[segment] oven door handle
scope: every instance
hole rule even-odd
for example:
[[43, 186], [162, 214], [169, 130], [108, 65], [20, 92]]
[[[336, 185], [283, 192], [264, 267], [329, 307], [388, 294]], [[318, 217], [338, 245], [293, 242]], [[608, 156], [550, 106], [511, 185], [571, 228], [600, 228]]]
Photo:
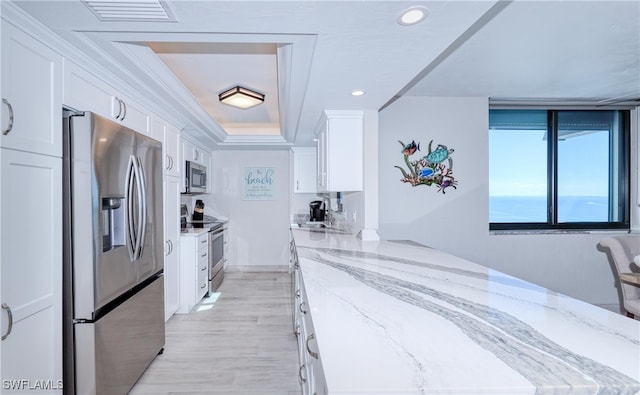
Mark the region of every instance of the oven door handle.
[[224, 232], [224, 228], [222, 227], [219, 228], [210, 232], [210, 234], [212, 237], [215, 236], [220, 235]]

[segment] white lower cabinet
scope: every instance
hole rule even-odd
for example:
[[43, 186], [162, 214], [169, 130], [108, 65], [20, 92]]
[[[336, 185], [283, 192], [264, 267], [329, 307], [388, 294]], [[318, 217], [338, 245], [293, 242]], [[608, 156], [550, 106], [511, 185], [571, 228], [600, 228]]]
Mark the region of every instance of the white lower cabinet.
[[302, 387], [302, 393], [306, 395], [320, 395], [327, 394], [327, 389], [321, 359], [318, 348], [309, 305], [306, 296], [302, 275], [294, 248], [293, 251], [294, 279], [294, 333], [297, 339], [299, 362], [299, 369], [298, 373], [300, 382]]
[[198, 235], [182, 235], [180, 238], [180, 261], [179, 265], [180, 289], [180, 306], [177, 313], [189, 313], [193, 308], [208, 292], [208, 240], [209, 234], [206, 232]]
[[164, 176], [164, 205], [165, 259], [164, 266], [165, 306], [165, 321], [169, 319], [178, 309], [180, 305], [180, 284], [179, 269], [180, 257], [179, 253], [180, 249], [180, 230], [179, 215], [180, 195], [179, 191], [180, 187], [180, 179], [175, 177], [168, 177]]
[[61, 158], [1, 148], [0, 153], [0, 180], [2, 193], [0, 203], [0, 238], [1, 304], [1, 333], [3, 337], [1, 359], [3, 390], [12, 393], [18, 390], [29, 392], [26, 385], [33, 386], [43, 385], [46, 393], [61, 393], [62, 365], [62, 165]]

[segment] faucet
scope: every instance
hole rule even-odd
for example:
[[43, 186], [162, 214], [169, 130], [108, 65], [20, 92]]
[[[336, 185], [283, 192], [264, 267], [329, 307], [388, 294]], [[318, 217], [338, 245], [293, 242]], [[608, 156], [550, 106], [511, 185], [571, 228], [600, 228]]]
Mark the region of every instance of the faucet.
[[328, 227], [331, 227], [333, 224], [333, 213], [331, 209], [331, 198], [329, 194], [327, 194], [327, 195], [323, 197], [323, 201], [325, 208], [325, 222]]

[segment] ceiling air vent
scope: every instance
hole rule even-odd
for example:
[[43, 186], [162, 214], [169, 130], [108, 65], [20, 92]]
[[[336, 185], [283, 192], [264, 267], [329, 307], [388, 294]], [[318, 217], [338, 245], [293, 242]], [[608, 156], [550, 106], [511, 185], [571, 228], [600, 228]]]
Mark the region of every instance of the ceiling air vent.
[[165, 3], [158, 0], [82, 0], [93, 13], [102, 21], [133, 21], [176, 22], [174, 17]]

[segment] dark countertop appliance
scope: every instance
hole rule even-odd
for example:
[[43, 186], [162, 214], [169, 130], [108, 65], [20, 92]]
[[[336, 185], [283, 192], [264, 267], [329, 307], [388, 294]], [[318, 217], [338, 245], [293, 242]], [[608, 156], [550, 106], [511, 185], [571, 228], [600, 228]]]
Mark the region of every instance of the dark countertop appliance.
[[310, 221], [313, 222], [323, 222], [325, 218], [325, 206], [323, 201], [313, 201], [309, 203], [310, 213]]

